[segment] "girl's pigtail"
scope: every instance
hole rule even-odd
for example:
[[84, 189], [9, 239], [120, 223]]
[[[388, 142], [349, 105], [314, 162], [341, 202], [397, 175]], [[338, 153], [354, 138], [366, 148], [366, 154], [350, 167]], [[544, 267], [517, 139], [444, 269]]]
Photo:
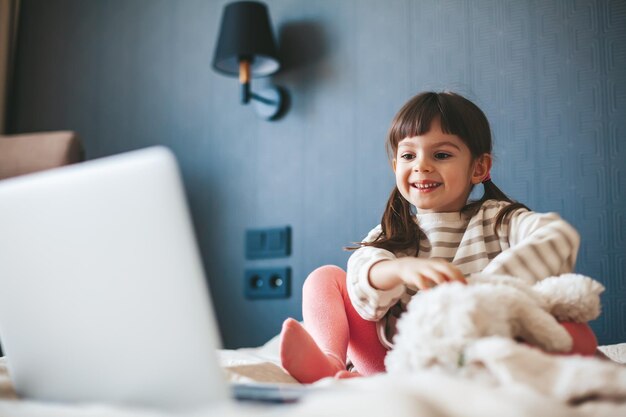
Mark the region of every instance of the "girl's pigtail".
[[392, 249], [406, 248], [408, 242], [416, 242], [416, 237], [420, 236], [417, 232], [418, 228], [416, 223], [412, 216], [410, 204], [403, 198], [397, 187], [394, 187], [391, 194], [381, 221], [382, 237], [394, 237], [391, 239], [386, 239]]
[[364, 246], [371, 246], [385, 249], [393, 252], [406, 249], [413, 246], [419, 251], [420, 230], [411, 211], [411, 206], [402, 196], [397, 187], [394, 187], [388, 201], [381, 220], [381, 233], [373, 242], [358, 242], [356, 247], [347, 247], [346, 250], [354, 250]]

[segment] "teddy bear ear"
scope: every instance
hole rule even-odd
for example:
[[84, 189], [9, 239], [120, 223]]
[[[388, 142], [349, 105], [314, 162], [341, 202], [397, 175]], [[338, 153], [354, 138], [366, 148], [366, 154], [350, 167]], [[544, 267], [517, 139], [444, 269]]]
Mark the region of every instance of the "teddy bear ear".
[[569, 287], [574, 286], [576, 287], [577, 291], [586, 294], [592, 294], [599, 295], [605, 291], [605, 286], [598, 281], [590, 277], [580, 274], [570, 273], [562, 274], [562, 275], [550, 278]]
[[588, 278], [592, 281], [590, 285], [590, 291], [597, 295], [599, 295], [605, 291], [605, 287], [600, 283], [597, 281], [590, 278]]
[[543, 299], [547, 310], [556, 317], [559, 321], [571, 321], [583, 323], [596, 319], [600, 314], [601, 307], [599, 295], [605, 290], [604, 286], [597, 281], [585, 276], [577, 274], [564, 274], [560, 276], [547, 278], [534, 285], [533, 288]]

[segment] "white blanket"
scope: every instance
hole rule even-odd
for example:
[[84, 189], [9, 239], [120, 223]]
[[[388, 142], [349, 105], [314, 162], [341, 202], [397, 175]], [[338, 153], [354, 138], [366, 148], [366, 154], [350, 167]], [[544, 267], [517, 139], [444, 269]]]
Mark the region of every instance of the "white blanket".
[[[555, 362], [549, 366], [543, 361], [539, 367], [531, 367], [527, 360], [515, 355], [491, 355], [494, 347], [487, 344], [468, 355], [468, 363], [482, 364], [489, 372], [469, 381], [466, 376], [451, 376], [432, 371], [402, 376], [381, 375], [367, 378], [356, 378], [338, 381], [330, 379], [323, 380], [314, 385], [316, 389], [299, 403], [272, 407], [243, 404], [226, 404], [187, 414], [194, 417], [213, 416], [342, 416], [351, 415], [360, 417], [392, 415], [396, 417], [410, 416], [449, 417], [482, 417], [494, 415], [519, 416], [626, 416], [626, 403], [618, 391], [615, 397], [617, 401], [595, 400], [576, 394], [576, 380], [588, 377], [590, 373], [576, 374], [567, 362], [576, 358], [554, 357]], [[97, 417], [127, 417], [166, 416], [171, 414], [102, 405], [63, 405], [16, 400], [2, 359], [0, 359], [0, 417], [72, 417], [76, 416]], [[276, 339], [259, 348], [221, 351], [219, 355], [229, 380], [266, 382], [297, 383], [277, 365]], [[618, 380], [626, 371], [626, 367], [598, 360], [589, 365], [584, 372], [596, 373], [597, 380], [587, 379], [595, 388], [618, 387], [626, 386], [626, 381]], [[616, 362], [624, 362], [626, 358], [626, 344], [600, 348]], [[568, 400], [586, 400], [572, 405]], [[512, 360], [516, 366], [506, 365]]]
[[540, 350], [505, 338], [492, 337], [478, 340], [466, 352], [465, 377], [475, 380], [480, 379], [501, 386], [524, 386], [563, 403], [576, 404], [587, 402], [616, 402], [626, 404], [626, 366], [607, 360], [571, 355], [560, 356], [547, 354]]

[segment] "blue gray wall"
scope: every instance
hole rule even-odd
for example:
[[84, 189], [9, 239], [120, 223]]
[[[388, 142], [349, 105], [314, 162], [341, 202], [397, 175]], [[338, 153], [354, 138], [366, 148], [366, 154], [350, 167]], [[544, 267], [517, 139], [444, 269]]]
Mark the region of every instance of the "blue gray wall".
[[[577, 270], [605, 282], [604, 317], [592, 324], [602, 343], [626, 342], [626, 1], [515, 0], [505, 1], [397, 0], [267, 0], [286, 67], [272, 80], [290, 90], [293, 109], [278, 122], [261, 121], [251, 109], [240, 105], [236, 80], [213, 72], [210, 65], [224, 0], [115, 0], [22, 0], [16, 74], [13, 86], [9, 130], [16, 132], [74, 128], [82, 136], [89, 159], [157, 144], [169, 145], [179, 158], [226, 347], [260, 344], [277, 333], [285, 316], [300, 317], [301, 285], [307, 274], [318, 266], [330, 263], [345, 266], [348, 255], [341, 247], [361, 238], [379, 219], [393, 181], [382, 143], [392, 116], [411, 95], [426, 89], [450, 89], [465, 94], [483, 108], [492, 123], [495, 140], [494, 181], [511, 196], [539, 211], [556, 211], [577, 227], [583, 237]], [[243, 297], [243, 272], [249, 266], [289, 265], [293, 270], [293, 296], [287, 300], [249, 301]], [[244, 229], [291, 224], [293, 231], [293, 255], [288, 258], [261, 262], [244, 260]]]

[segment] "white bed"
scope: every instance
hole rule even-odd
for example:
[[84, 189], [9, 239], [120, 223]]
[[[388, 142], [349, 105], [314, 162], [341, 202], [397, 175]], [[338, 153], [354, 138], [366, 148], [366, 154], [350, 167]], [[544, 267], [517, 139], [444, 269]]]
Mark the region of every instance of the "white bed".
[[[493, 382], [472, 380], [440, 374], [434, 371], [425, 371], [409, 376], [378, 375], [374, 377], [343, 380], [325, 379], [314, 385], [317, 389], [295, 404], [270, 406], [239, 403], [210, 408], [187, 414], [195, 416], [322, 416], [395, 416], [461, 417], [503, 415], [510, 417], [515, 416], [626, 416], [626, 395], [608, 400], [590, 400], [577, 405], [571, 405], [554, 396], [554, 392], [546, 393], [534, 387], [513, 382], [494, 386]], [[135, 410], [98, 404], [80, 405], [64, 405], [21, 400], [16, 398], [6, 368], [4, 358], [0, 358], [0, 416], [5, 417], [70, 417], [77, 416], [98, 417], [102, 416], [120, 417], [165, 416], [170, 414], [146, 410]], [[262, 347], [233, 350], [221, 350], [219, 356], [228, 381], [297, 384], [295, 380], [285, 373], [278, 364], [277, 341], [275, 337]], [[621, 364], [626, 363], [626, 343], [599, 348], [612, 360]], [[601, 384], [626, 387], [626, 366], [614, 365], [620, 371], [607, 374]], [[572, 379], [582, 377], [574, 372], [566, 377]]]

